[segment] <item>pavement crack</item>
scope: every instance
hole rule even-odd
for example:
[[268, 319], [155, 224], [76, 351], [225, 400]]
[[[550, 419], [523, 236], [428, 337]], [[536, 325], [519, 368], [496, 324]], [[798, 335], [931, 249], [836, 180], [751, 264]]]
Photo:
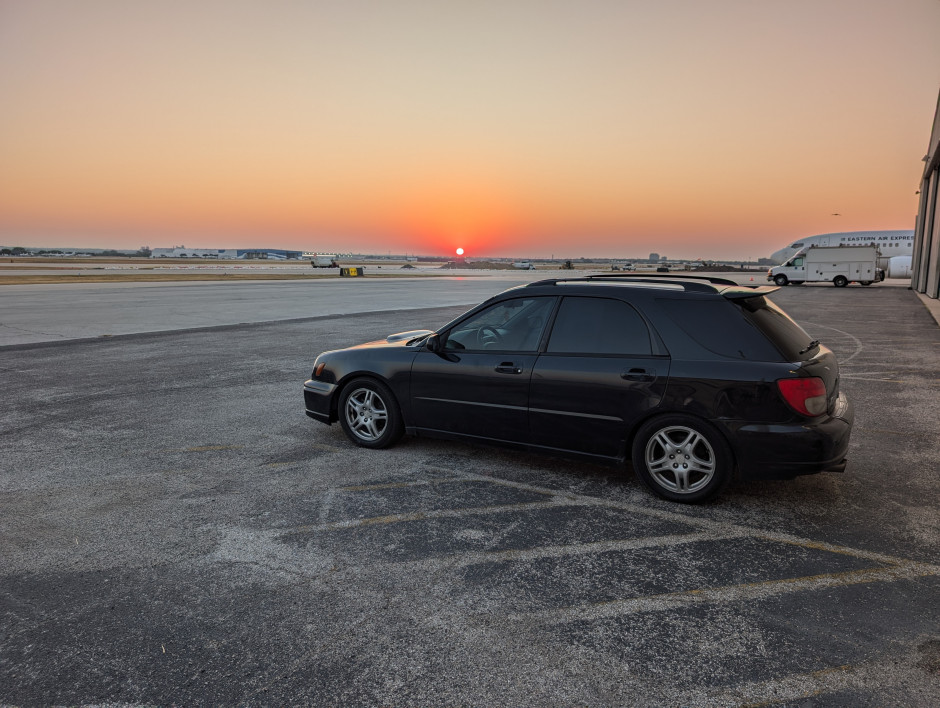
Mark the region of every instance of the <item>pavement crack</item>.
[[28, 329], [7, 324], [0, 322], [0, 328], [4, 328], [27, 334], [40, 335], [53, 337], [64, 338], [67, 336], [60, 333], [44, 332], [46, 331]]

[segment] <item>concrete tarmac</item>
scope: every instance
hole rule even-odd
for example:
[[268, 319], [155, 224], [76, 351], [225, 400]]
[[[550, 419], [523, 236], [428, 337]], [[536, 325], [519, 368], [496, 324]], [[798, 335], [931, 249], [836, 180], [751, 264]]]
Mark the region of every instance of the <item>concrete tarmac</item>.
[[[465, 304], [396, 311], [383, 299], [364, 312], [278, 322], [12, 346], [0, 349], [4, 402], [0, 419], [0, 705], [189, 704], [672, 706], [934, 706], [940, 704], [940, 520], [938, 509], [940, 330], [913, 293], [903, 288], [803, 288], [784, 288], [772, 297], [834, 351], [842, 363], [842, 388], [855, 402], [857, 417], [845, 474], [733, 485], [714, 503], [690, 508], [654, 499], [628, 472], [534, 455], [418, 438], [381, 452], [356, 448], [337, 427], [317, 423], [304, 416], [301, 387], [317, 352], [451, 319]], [[288, 286], [283, 301], [302, 297]]]
[[[546, 278], [577, 277], [588, 273], [581, 271], [467, 271], [441, 277], [390, 278], [375, 277], [297, 281], [185, 282], [154, 283], [63, 283], [52, 285], [5, 285], [0, 288], [0, 346], [199, 328], [226, 325], [279, 321], [331, 315], [346, 315], [380, 310], [399, 311], [440, 306], [472, 306], [507, 288]], [[742, 284], [768, 285], [762, 272], [713, 274]], [[910, 282], [897, 280], [881, 283], [872, 288], [906, 287]], [[854, 284], [849, 290], [861, 289]]]
[[471, 306], [505, 289], [532, 280], [515, 274], [480, 277], [455, 276], [439, 278], [361, 278], [285, 281], [202, 282], [95, 284], [11, 285], [0, 287], [0, 346], [197, 328], [285, 320], [386, 310], [400, 311], [438, 306]]

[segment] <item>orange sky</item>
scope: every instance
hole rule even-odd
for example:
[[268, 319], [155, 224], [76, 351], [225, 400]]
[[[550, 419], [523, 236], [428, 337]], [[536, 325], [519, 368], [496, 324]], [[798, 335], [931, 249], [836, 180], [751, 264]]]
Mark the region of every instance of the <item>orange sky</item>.
[[757, 258], [800, 236], [831, 231], [914, 228], [919, 181], [940, 85], [940, 4], [937, 0], [637, 1], [614, 0], [338, 1], [164, 0], [150, 3], [121, 0], [0, 0], [0, 245], [135, 248], [141, 246], [241, 247], [258, 246], [339, 252], [450, 254], [461, 245], [469, 256], [639, 257], [654, 251], [676, 258]]

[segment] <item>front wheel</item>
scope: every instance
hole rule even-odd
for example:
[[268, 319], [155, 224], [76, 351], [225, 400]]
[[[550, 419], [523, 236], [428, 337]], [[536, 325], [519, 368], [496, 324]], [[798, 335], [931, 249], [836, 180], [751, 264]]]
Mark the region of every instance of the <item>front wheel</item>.
[[834, 278], [833, 281], [834, 286], [840, 288], [848, 286], [848, 280], [846, 277], [839, 275]]
[[344, 387], [339, 400], [339, 420], [346, 435], [354, 443], [360, 446], [373, 449], [380, 449], [388, 447], [400, 439], [404, 431], [402, 418], [397, 401], [393, 393], [384, 383], [368, 378], [358, 378], [350, 382]]
[[642, 425], [634, 439], [632, 454], [633, 467], [640, 480], [653, 492], [664, 499], [685, 503], [704, 501], [719, 493], [730, 481], [734, 458], [726, 441], [715, 428], [703, 420], [682, 414], [674, 414], [655, 418]]
[[788, 279], [786, 275], [782, 274], [779, 274], [774, 277], [774, 283], [778, 286], [782, 287], [788, 285]]

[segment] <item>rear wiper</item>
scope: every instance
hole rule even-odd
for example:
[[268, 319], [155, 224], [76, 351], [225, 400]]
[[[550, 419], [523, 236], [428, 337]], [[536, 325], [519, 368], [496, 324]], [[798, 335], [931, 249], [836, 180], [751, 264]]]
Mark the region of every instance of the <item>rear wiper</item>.
[[819, 346], [820, 342], [819, 340], [812, 340], [808, 345], [808, 346], [799, 352], [797, 352], [801, 355], [808, 352], [814, 348]]

